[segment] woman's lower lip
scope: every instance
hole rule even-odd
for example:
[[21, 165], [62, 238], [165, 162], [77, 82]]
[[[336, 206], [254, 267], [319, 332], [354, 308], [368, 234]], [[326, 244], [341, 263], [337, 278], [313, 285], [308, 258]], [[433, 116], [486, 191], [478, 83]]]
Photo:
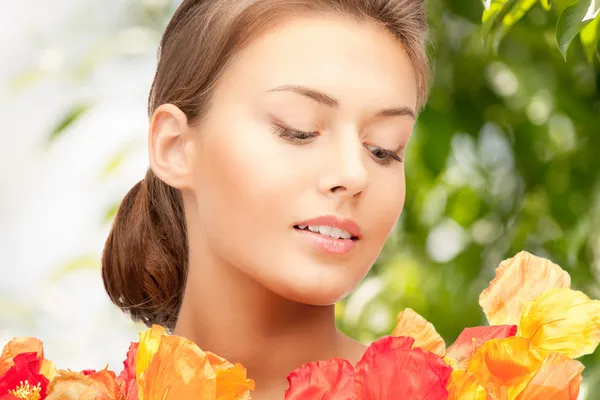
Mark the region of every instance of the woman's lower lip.
[[321, 250], [333, 254], [346, 254], [353, 250], [356, 246], [355, 240], [350, 239], [337, 239], [329, 237], [307, 230], [303, 230], [295, 228], [294, 230], [301, 235], [302, 239]]

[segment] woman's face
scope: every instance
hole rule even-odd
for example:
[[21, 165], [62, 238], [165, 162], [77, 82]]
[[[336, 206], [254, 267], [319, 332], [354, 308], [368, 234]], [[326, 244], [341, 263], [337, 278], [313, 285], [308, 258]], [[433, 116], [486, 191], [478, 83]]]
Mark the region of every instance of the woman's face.
[[290, 300], [317, 305], [331, 304], [348, 294], [362, 279], [375, 261], [401, 212], [405, 197], [404, 154], [415, 120], [417, 93], [415, 72], [401, 44], [387, 31], [373, 23], [328, 17], [298, 18], [277, 26], [250, 43], [221, 78], [214, 93], [210, 109], [193, 134], [194, 143], [190, 152], [192, 208], [193, 221], [201, 233], [190, 246], [205, 246], [219, 260], [232, 266], [270, 290]]

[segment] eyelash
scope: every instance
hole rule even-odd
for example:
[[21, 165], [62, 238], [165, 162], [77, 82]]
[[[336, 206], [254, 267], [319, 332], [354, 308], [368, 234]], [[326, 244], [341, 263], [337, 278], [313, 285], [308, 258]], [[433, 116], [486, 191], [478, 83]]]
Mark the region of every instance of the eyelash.
[[[275, 133], [279, 136], [296, 143], [303, 142], [316, 138], [319, 134], [318, 132], [307, 132], [295, 130], [279, 125], [275, 125]], [[382, 165], [388, 165], [393, 162], [403, 162], [402, 158], [392, 150], [372, 145], [366, 145], [369, 151], [378, 159], [375, 161]], [[384, 157], [382, 158], [377, 156], [375, 152], [383, 153]]]

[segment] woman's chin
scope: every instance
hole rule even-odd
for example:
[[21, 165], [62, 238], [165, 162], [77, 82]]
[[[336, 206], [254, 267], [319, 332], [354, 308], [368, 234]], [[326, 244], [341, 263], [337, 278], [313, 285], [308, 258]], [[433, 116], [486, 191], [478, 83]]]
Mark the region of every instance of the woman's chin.
[[354, 286], [352, 285], [341, 285], [339, 281], [328, 285], [323, 282], [308, 282], [304, 283], [296, 281], [288, 285], [281, 285], [276, 288], [271, 290], [280, 296], [288, 300], [308, 305], [321, 306], [325, 306], [332, 305], [341, 300], [351, 292]]

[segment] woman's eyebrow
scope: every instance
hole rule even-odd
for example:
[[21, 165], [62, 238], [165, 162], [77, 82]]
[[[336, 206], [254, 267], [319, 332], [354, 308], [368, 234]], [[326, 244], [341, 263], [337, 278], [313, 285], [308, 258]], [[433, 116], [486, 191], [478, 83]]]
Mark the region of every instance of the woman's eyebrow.
[[[326, 106], [334, 108], [339, 107], [339, 101], [333, 97], [321, 91], [304, 86], [298, 85], [282, 85], [267, 91], [267, 92], [290, 91], [301, 95]], [[380, 110], [376, 115], [378, 117], [386, 117], [409, 116], [416, 120], [416, 113], [412, 108], [404, 106], [397, 107]]]

